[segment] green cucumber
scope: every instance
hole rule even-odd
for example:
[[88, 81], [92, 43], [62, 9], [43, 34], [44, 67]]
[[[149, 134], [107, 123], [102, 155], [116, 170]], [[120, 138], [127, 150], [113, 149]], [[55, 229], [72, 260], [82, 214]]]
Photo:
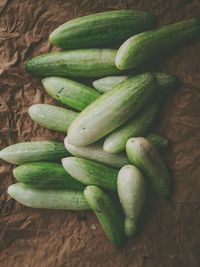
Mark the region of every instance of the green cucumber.
[[148, 134], [146, 137], [149, 141], [159, 149], [165, 148], [167, 147], [169, 143], [168, 139], [163, 136], [160, 135], [155, 133], [150, 133], [152, 134]]
[[145, 200], [146, 196], [146, 187], [143, 175], [142, 174], [135, 166], [130, 165], [126, 165], [120, 170], [118, 175], [117, 186], [119, 198], [125, 214], [124, 231], [127, 236], [131, 236], [135, 234], [137, 230], [137, 223], [139, 215], [144, 205]]
[[90, 208], [85, 198], [82, 190], [60, 189], [51, 190], [45, 189], [32, 188], [20, 183], [16, 183], [18, 184], [13, 184], [8, 187], [8, 194], [14, 199], [20, 203], [26, 206], [34, 208], [51, 209], [57, 209], [78, 210], [89, 210]]
[[137, 33], [153, 28], [155, 21], [154, 17], [150, 14], [146, 12], [135, 10], [114, 10], [116, 11], [111, 11], [99, 13], [94, 14], [77, 18], [69, 21], [63, 24], [57, 28], [51, 33], [50, 38], [51, 43], [56, 46], [60, 47], [64, 49], [96, 47], [115, 44], [113, 45], [119, 44], [124, 41], [129, 37]]
[[44, 76], [53, 76], [76, 77], [90, 78], [95, 77], [102, 77], [108, 75], [116, 75], [122, 72], [116, 68], [115, 63], [115, 57], [118, 50], [112, 49], [83, 49], [81, 50], [73, 50], [49, 53], [38, 56], [31, 59], [26, 63], [25, 67], [28, 72], [35, 75]]
[[118, 247], [122, 245], [124, 242], [125, 238], [123, 226], [123, 219], [121, 215], [115, 205], [107, 194], [102, 190], [96, 186], [87, 186], [84, 191], [84, 194], [87, 201], [92, 210], [94, 211], [100, 223], [100, 224], [106, 235], [112, 244]]
[[74, 145], [83, 146], [93, 143], [117, 128], [123, 124], [129, 119], [138, 111], [141, 109], [149, 97], [155, 89], [155, 81], [154, 76], [148, 73], [144, 73], [146, 74], [141, 74], [132, 78], [128, 78], [117, 86], [101, 96], [92, 103], [82, 111], [72, 123], [69, 128], [68, 133], [68, 137], [69, 143]]
[[167, 53], [188, 41], [194, 40], [200, 37], [200, 20], [196, 19], [189, 20], [168, 25], [158, 29], [141, 33], [131, 37], [124, 42], [119, 49], [115, 60], [116, 66], [121, 70], [127, 70], [135, 68], [148, 61], [158, 58], [163, 55]]
[[145, 176], [149, 178], [149, 181], [153, 188], [155, 192], [159, 195], [164, 197], [168, 197], [170, 193], [171, 189], [170, 188], [170, 177], [169, 172], [165, 164], [154, 145], [146, 139], [142, 137], [137, 137], [139, 138], [133, 138], [129, 139], [126, 145], [126, 149], [129, 161], [132, 164], [139, 168]]
[[61, 103], [78, 110], [81, 111], [101, 95], [95, 90], [86, 85], [80, 83], [75, 81], [60, 77], [47, 77], [42, 80], [43, 85], [47, 93], [53, 97], [55, 99]]
[[17, 181], [25, 184], [30, 186], [31, 187], [48, 189], [61, 188], [78, 189], [82, 189], [85, 187], [84, 185], [73, 178], [67, 173], [66, 172], [62, 166], [62, 164], [55, 163], [41, 162], [29, 162], [31, 163], [26, 163], [21, 165], [17, 167], [13, 170], [13, 174]]
[[85, 159], [76, 157], [68, 157], [63, 159], [62, 158], [62, 162], [63, 166], [67, 173], [68, 173], [74, 178], [84, 184], [89, 185], [95, 185], [113, 191], [117, 189], [117, 178], [118, 170], [111, 167], [109, 167], [100, 163]]
[[55, 141], [32, 141], [30, 142], [24, 142], [11, 145], [5, 148], [0, 151], [0, 158], [10, 163], [19, 165], [24, 163], [38, 161], [58, 161], [65, 157], [69, 155], [69, 154], [65, 148], [63, 143]]
[[69, 127], [73, 120], [77, 117], [78, 113], [73, 111], [52, 105], [46, 104], [35, 104], [30, 107], [29, 106], [28, 112], [30, 116], [35, 122], [44, 127], [49, 129], [63, 133], [67, 133], [67, 131]]

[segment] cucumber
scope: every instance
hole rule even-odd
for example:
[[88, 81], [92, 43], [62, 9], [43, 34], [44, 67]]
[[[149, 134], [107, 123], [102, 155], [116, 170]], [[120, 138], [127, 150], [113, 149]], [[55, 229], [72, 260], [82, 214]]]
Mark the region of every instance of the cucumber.
[[160, 135], [155, 133], [150, 133], [152, 134], [148, 134], [146, 137], [151, 143], [159, 149], [166, 148], [169, 144], [169, 143], [168, 139]]
[[24, 163], [38, 161], [58, 161], [65, 157], [69, 155], [69, 154], [65, 148], [63, 143], [55, 141], [32, 141], [30, 142], [24, 142], [11, 145], [5, 148], [0, 151], [0, 158], [10, 163], [19, 165]]
[[168, 197], [170, 193], [171, 189], [170, 188], [170, 177], [169, 172], [165, 164], [154, 145], [146, 139], [142, 137], [137, 137], [139, 138], [133, 138], [129, 139], [126, 145], [126, 149], [129, 161], [132, 164], [139, 168], [145, 176], [149, 178], [149, 181], [153, 188], [155, 192], [159, 195], [164, 197]]
[[189, 20], [168, 25], [158, 29], [141, 33], [131, 37], [124, 42], [119, 49], [115, 60], [116, 66], [121, 70], [128, 70], [139, 66], [144, 63], [153, 59], [159, 58], [160, 56], [164, 55], [174, 49], [186, 42], [194, 40], [200, 37], [200, 20], [196, 19]]
[[68, 157], [63, 159], [62, 158], [62, 162], [63, 166], [67, 173], [68, 173], [74, 178], [84, 184], [89, 185], [95, 185], [113, 191], [117, 189], [117, 180], [118, 170], [93, 161], [81, 158], [75, 157]]
[[55, 99], [61, 103], [78, 110], [81, 111], [96, 99], [101, 95], [96, 91], [96, 90], [78, 82], [70, 80], [65, 78], [57, 77], [47, 77], [42, 80], [43, 85], [47, 93], [53, 97]]
[[78, 189], [82, 189], [85, 187], [84, 185], [73, 178], [67, 173], [66, 172], [62, 166], [62, 164], [55, 163], [41, 162], [32, 162], [30, 163], [26, 163], [21, 165], [17, 167], [13, 170], [13, 174], [17, 181], [25, 184], [30, 186], [31, 187], [48, 189], [61, 188]]
[[89, 210], [90, 208], [85, 198], [82, 190], [60, 189], [51, 190], [46, 189], [46, 190], [42, 189], [32, 188], [20, 183], [16, 183], [18, 184], [13, 184], [8, 187], [8, 194], [14, 199], [20, 203], [26, 206], [34, 208], [53, 209], [57, 209], [78, 210]]
[[125, 215], [124, 230], [126, 235], [130, 237], [131, 236], [135, 234], [137, 230], [137, 223], [139, 215], [144, 205], [146, 196], [146, 187], [143, 175], [142, 174], [135, 166], [129, 165], [125, 165], [119, 172], [117, 182], [117, 186], [119, 198], [122, 206], [124, 210]]
[[106, 235], [112, 244], [118, 247], [122, 245], [124, 242], [125, 238], [123, 226], [123, 219], [120, 214], [115, 205], [107, 194], [102, 190], [96, 186], [87, 186], [84, 191], [84, 194], [87, 201], [92, 210], [94, 211], [100, 223], [100, 224]]
[[49, 53], [38, 56], [31, 59], [26, 63], [25, 67], [28, 72], [35, 75], [44, 76], [54, 76], [75, 77], [92, 78], [98, 77], [102, 77], [108, 75], [115, 75], [123, 73], [115, 67], [115, 59], [117, 51], [116, 49], [83, 49], [81, 50], [73, 50]]
[[69, 143], [74, 145], [83, 146], [93, 143], [98, 140], [102, 137], [114, 130], [123, 124], [139, 110], [141, 109], [149, 97], [153, 92], [155, 88], [155, 81], [153, 76], [148, 73], [144, 73], [146, 74], [141, 74], [132, 78], [128, 78], [117, 86], [101, 96], [82, 111], [72, 123], [69, 128], [68, 133], [68, 137]]
[[124, 41], [129, 37], [137, 33], [153, 28], [155, 21], [154, 17], [150, 14], [146, 12], [134, 10], [118, 10], [112, 11], [98, 13], [74, 19], [63, 24], [57, 28], [51, 33], [50, 38], [51, 43], [56, 46], [60, 47], [64, 49], [96, 47], [115, 44], [113, 45], [119, 44]]
[[58, 107], [53, 105], [45, 104], [35, 104], [30, 107], [29, 106], [28, 112], [30, 116], [35, 122], [44, 127], [49, 129], [63, 133], [67, 133], [67, 131], [69, 127], [73, 120], [77, 117], [78, 113], [73, 111]]

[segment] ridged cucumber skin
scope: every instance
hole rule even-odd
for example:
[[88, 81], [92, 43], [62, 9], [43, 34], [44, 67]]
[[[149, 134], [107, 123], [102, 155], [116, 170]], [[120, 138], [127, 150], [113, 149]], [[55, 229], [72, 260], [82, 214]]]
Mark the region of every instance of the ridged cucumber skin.
[[63, 166], [67, 173], [68, 173], [75, 179], [84, 184], [89, 185], [94, 185], [113, 191], [117, 190], [117, 180], [118, 170], [111, 167], [109, 167], [100, 163], [85, 159], [76, 157], [68, 157], [63, 159], [62, 158], [62, 162]]
[[117, 10], [115, 11], [111, 11], [99, 13], [94, 14], [74, 19], [63, 24], [57, 28], [51, 33], [50, 38], [51, 43], [55, 45], [64, 49], [80, 48], [97, 47], [105, 45], [120, 44], [128, 38], [133, 35], [140, 32], [154, 28], [155, 21], [154, 17], [150, 14], [146, 12], [134, 10]]
[[16, 183], [9, 186], [7, 191], [10, 196], [17, 201], [22, 204], [26, 206], [34, 208], [51, 209], [56, 209], [77, 210], [89, 210], [90, 208], [84, 196], [83, 190], [60, 189], [44, 189], [32, 188], [20, 183]]
[[139, 168], [146, 177], [148, 177], [154, 191], [159, 195], [163, 197], [168, 197], [170, 194], [171, 189], [170, 182], [170, 177], [169, 172], [165, 164], [157, 150], [153, 144], [146, 139], [142, 137], [137, 137], [139, 138], [133, 138], [129, 139], [126, 145], [126, 149], [128, 158], [131, 164], [132, 164]]
[[169, 142], [167, 138], [158, 134], [154, 133], [151, 133], [147, 135], [146, 138], [155, 146], [159, 149], [166, 148], [169, 144]]
[[103, 144], [98, 142], [94, 144], [82, 147], [78, 146], [72, 145], [68, 142], [68, 138], [66, 137], [64, 141], [65, 146], [67, 150], [71, 155], [95, 161], [113, 167], [117, 168], [121, 168], [123, 166], [128, 164], [128, 159], [124, 153], [115, 154], [111, 154], [104, 151], [103, 148]]
[[109, 91], [101, 96], [92, 103], [82, 111], [72, 123], [69, 128], [68, 133], [68, 137], [69, 143], [74, 145], [83, 146], [88, 145], [93, 143], [114, 130], [123, 124], [137, 112], [141, 109], [149, 97], [155, 89], [155, 81], [154, 76], [148, 73], [144, 73], [132, 78], [127, 79], [114, 88]]
[[10, 163], [18, 165], [29, 162], [40, 161], [45, 161], [56, 162], [69, 155], [69, 154], [64, 146], [65, 145], [61, 142], [55, 141], [33, 141], [29, 142], [23, 142], [8, 146], [0, 151], [0, 158]]
[[159, 56], [167, 53], [188, 41], [197, 39], [200, 35], [200, 20], [196, 19], [192, 19], [190, 20], [184, 21], [168, 25], [158, 29], [141, 33], [131, 37], [124, 42], [119, 49], [116, 58], [115, 62], [117, 67], [122, 70], [127, 70], [135, 68], [152, 59], [159, 58]]
[[30, 74], [42, 76], [53, 76], [74, 77], [93, 78], [102, 77], [108, 75], [116, 75], [122, 73], [115, 65], [115, 59], [117, 51], [116, 49], [82, 49], [80, 50], [71, 50], [67, 51], [55, 52], [50, 53], [41, 55], [33, 58], [28, 61], [25, 66], [26, 69]]
[[21, 165], [17, 167], [13, 170], [13, 174], [17, 181], [27, 185], [31, 187], [48, 189], [65, 188], [80, 190], [85, 188], [85, 185], [84, 185], [76, 180], [67, 173], [66, 172], [62, 166], [62, 164], [55, 163], [41, 162], [33, 162], [29, 163], [26, 163]]
[[38, 124], [46, 128], [66, 134], [69, 127], [73, 120], [77, 117], [78, 113], [70, 110], [59, 107], [53, 105], [45, 104], [35, 104], [30, 107], [29, 106], [28, 112], [31, 118]]
[[139, 215], [144, 205], [146, 197], [146, 187], [144, 178], [141, 172], [135, 166], [131, 165], [127, 165], [120, 169], [120, 170], [118, 175], [117, 184], [118, 193], [121, 204], [124, 210], [125, 215], [124, 230], [126, 235], [130, 237], [131, 236], [135, 234], [137, 230], [137, 223]]
[[47, 77], [42, 80], [42, 82], [44, 87], [47, 93], [53, 97], [55, 99], [61, 103], [78, 110], [81, 111], [101, 95], [95, 90], [86, 85], [80, 83], [72, 80], [60, 77]]
[[95, 213], [100, 224], [106, 235], [112, 244], [118, 247], [122, 245], [124, 243], [125, 237], [123, 226], [123, 220], [120, 214], [115, 205], [107, 194], [102, 190], [96, 186], [87, 186], [84, 191], [84, 194], [87, 201], [90, 207], [94, 212]]

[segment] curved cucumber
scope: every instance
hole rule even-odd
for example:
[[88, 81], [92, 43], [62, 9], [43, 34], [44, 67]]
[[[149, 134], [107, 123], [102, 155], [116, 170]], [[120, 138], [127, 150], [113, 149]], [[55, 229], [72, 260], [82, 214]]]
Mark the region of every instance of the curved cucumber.
[[152, 134], [148, 134], [146, 137], [149, 141], [159, 149], [160, 148], [165, 148], [167, 147], [169, 143], [168, 139], [160, 135], [155, 133], [150, 133]]
[[30, 162], [32, 163], [27, 163], [19, 166], [13, 170], [14, 177], [18, 180], [17, 181], [33, 187], [48, 189], [61, 188], [78, 189], [82, 189], [85, 187], [84, 185], [73, 178], [67, 173], [66, 172], [62, 166], [62, 164], [43, 162]]
[[130, 165], [126, 165], [119, 171], [117, 183], [118, 193], [121, 204], [124, 210], [125, 216], [125, 220], [124, 227], [125, 233], [127, 236], [131, 236], [135, 234], [137, 230], [137, 223], [138, 217], [144, 205], [146, 192], [146, 187], [143, 175], [142, 174], [135, 166]]
[[67, 133], [67, 131], [69, 127], [73, 120], [77, 117], [78, 113], [73, 111], [58, 107], [53, 105], [45, 104], [35, 104], [30, 107], [29, 106], [28, 112], [30, 116], [35, 122], [44, 127], [49, 129], [63, 133]]
[[128, 140], [126, 147], [126, 149], [129, 161], [136, 166], [142, 171], [144, 175], [148, 177], [151, 184], [155, 192], [159, 195], [165, 197], [169, 196], [170, 192], [170, 178], [168, 170], [164, 162], [161, 158], [158, 152], [154, 146], [153, 144], [152, 144], [146, 139], [142, 137], [137, 137], [139, 138], [132, 138]]
[[72, 157], [68, 157], [63, 159], [62, 158], [62, 162], [63, 166], [67, 173], [68, 173], [74, 178], [84, 184], [89, 185], [95, 185], [112, 191], [117, 189], [117, 178], [118, 170], [114, 169], [114, 168], [103, 165], [103, 164], [88, 160], [82, 158]]
[[118, 51], [115, 61], [117, 67], [122, 70], [126, 70], [134, 68], [139, 66], [145, 62], [152, 59], [156, 58], [167, 53], [186, 42], [196, 39], [200, 36], [200, 20], [196, 19], [192, 19], [190, 20], [184, 21], [168, 25], [158, 29], [141, 33], [131, 37], [122, 44]]
[[20, 203], [26, 206], [34, 208], [53, 209], [57, 209], [78, 210], [89, 210], [90, 208], [84, 196], [84, 194], [82, 190], [59, 189], [52, 190], [47, 190], [32, 188], [26, 186], [20, 183], [16, 183], [18, 184], [13, 184], [8, 187], [8, 191], [7, 191], [10, 196]]
[[0, 158], [10, 163], [16, 164], [18, 165], [29, 162], [40, 161], [58, 161], [65, 157], [69, 155], [63, 143], [55, 141], [33, 141], [29, 142], [24, 142], [11, 145], [5, 148], [0, 151]]
[[94, 211], [101, 225], [101, 226], [111, 243], [116, 246], [121, 246], [124, 242], [125, 237], [123, 227], [123, 220], [118, 211], [116, 207], [110, 198], [104, 191], [97, 187], [90, 185], [92, 186], [87, 186], [84, 191], [84, 194], [87, 201], [92, 210]]
[[47, 77], [42, 80], [43, 85], [47, 93], [53, 97], [53, 98], [62, 103], [80, 111], [82, 110], [100, 96], [100, 95], [96, 90], [78, 82], [70, 80], [65, 78], [57, 77]]
[[137, 33], [153, 28], [155, 22], [154, 17], [150, 14], [146, 12], [134, 10], [118, 10], [114, 11], [111, 11], [93, 14], [91, 15], [85, 16], [71, 20], [63, 24], [57, 28], [51, 33], [50, 37], [50, 41], [56, 46], [60, 47], [64, 49], [96, 47], [104, 45], [119, 44], [125, 40], [129, 37]]
[[50, 53], [41, 55], [33, 58], [28, 61], [25, 66], [27, 71], [32, 74], [42, 76], [49, 76], [84, 77], [102, 77], [108, 75], [116, 75], [122, 72], [116, 68], [115, 63], [115, 57], [118, 50], [112, 49], [83, 49], [81, 50], [71, 50], [67, 51], [55, 52]]
[[155, 89], [155, 81], [153, 76], [148, 73], [144, 73], [146, 74], [141, 74], [132, 78], [128, 78], [117, 86], [101, 96], [82, 111], [72, 123], [69, 128], [68, 133], [68, 139], [71, 144], [80, 146], [84, 146], [93, 143], [98, 140], [102, 137], [114, 130], [126, 122], [130, 118], [139, 110], [141, 109], [149, 97]]

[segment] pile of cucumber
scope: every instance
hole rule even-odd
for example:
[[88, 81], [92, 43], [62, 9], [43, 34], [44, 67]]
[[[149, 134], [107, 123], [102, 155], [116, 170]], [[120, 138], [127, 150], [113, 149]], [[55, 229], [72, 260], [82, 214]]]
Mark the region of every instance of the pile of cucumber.
[[[0, 151], [0, 158], [17, 166], [12, 172], [18, 183], [8, 186], [8, 193], [12, 198], [29, 207], [38, 208], [80, 210], [93, 210], [108, 238], [115, 246], [121, 246], [127, 237], [133, 236], [137, 231], [138, 219], [146, 200], [146, 196], [149, 188], [158, 195], [162, 197], [169, 197], [171, 189], [169, 172], [159, 152], [168, 146], [168, 139], [153, 132], [156, 115], [170, 89], [178, 85], [178, 79], [173, 75], [161, 72], [138, 73], [137, 68], [164, 55], [185, 42], [194, 40], [200, 36], [200, 20], [194, 19], [165, 26], [159, 29], [153, 29], [155, 25], [155, 18], [147, 12], [132, 10], [120, 10], [100, 13], [82, 17], [69, 21], [54, 30], [50, 36], [50, 40], [52, 44], [65, 50], [41, 55], [30, 59], [26, 64], [26, 70], [31, 74], [43, 76], [42, 83], [47, 93], [59, 102], [67, 106], [67, 108], [46, 104], [34, 104], [28, 110], [30, 117], [38, 124], [51, 130], [67, 134], [64, 143], [50, 140], [46, 141], [31, 141], [8, 146]], [[93, 83], [76, 81], [70, 78], [93, 78]]]

